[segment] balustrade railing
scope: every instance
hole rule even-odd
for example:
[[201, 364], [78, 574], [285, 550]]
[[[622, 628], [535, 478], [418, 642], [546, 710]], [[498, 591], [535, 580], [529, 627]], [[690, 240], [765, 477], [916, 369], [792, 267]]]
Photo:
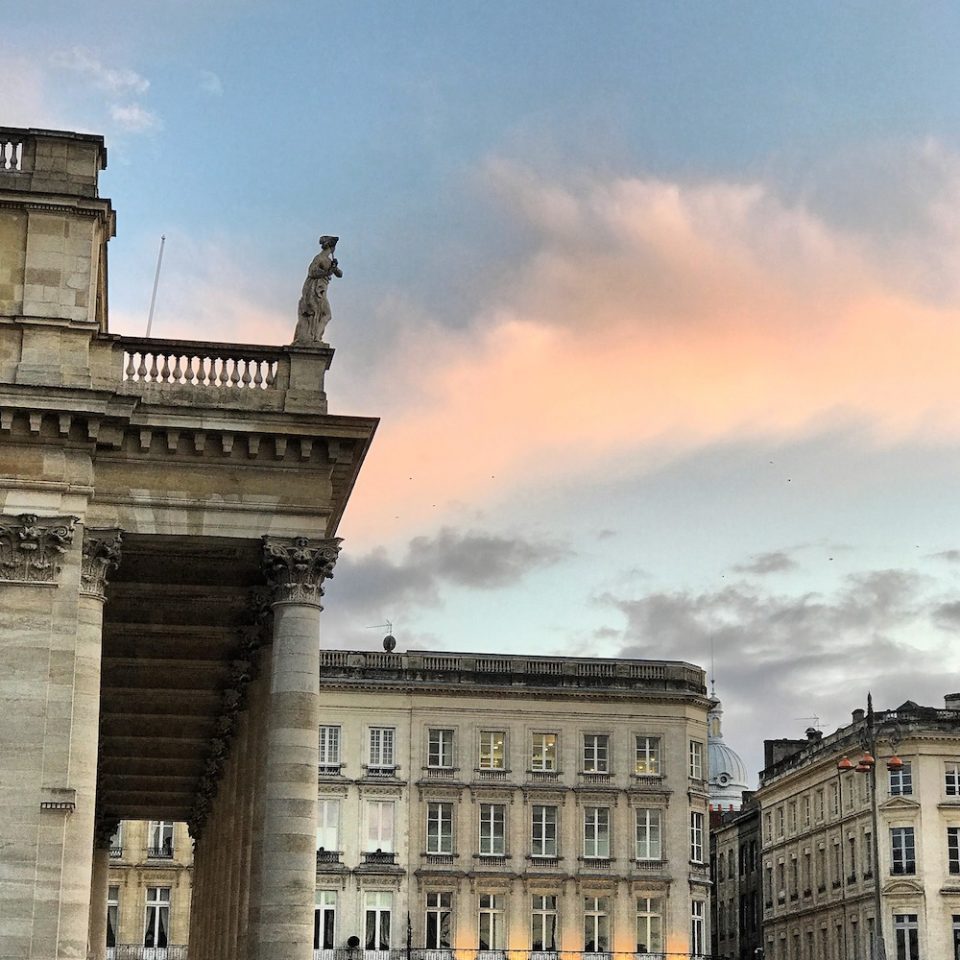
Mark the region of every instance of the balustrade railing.
[[122, 338], [123, 348], [123, 378], [124, 382], [190, 385], [215, 388], [252, 389], [268, 390], [275, 387], [282, 355], [278, 348], [170, 340]]
[[121, 944], [112, 948], [108, 948], [107, 953], [108, 960], [188, 960], [188, 947], [184, 945], [173, 945], [166, 947], [148, 947], [139, 945]]
[[621, 951], [588, 949], [582, 950], [488, 948], [396, 948], [381, 950], [365, 949], [361, 946], [341, 948], [313, 948], [313, 960], [711, 960], [711, 955], [703, 953], [648, 951], [642, 943], [637, 950]]
[[24, 144], [22, 140], [8, 137], [3, 135], [0, 139], [0, 172], [21, 172], [23, 164], [23, 152]]

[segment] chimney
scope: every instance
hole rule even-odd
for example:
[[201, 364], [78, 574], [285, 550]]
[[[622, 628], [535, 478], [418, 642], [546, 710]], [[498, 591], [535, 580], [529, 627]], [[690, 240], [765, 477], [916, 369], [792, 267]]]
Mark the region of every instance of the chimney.
[[854, 723], [858, 723], [863, 721], [865, 716], [865, 712], [863, 708], [858, 708], [852, 711], [852, 718]]
[[960, 711], [960, 693], [951, 693], [944, 696], [945, 705], [945, 709], [949, 710]]

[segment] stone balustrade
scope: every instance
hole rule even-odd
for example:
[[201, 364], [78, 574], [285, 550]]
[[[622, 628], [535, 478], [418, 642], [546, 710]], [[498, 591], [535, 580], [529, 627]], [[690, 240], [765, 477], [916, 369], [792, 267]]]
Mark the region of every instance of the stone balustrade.
[[0, 135], [0, 170], [7, 172], [21, 172], [24, 160], [24, 143], [22, 137], [13, 137], [9, 135]]
[[276, 388], [280, 369], [286, 360], [280, 348], [272, 347], [123, 337], [121, 341], [123, 348], [123, 381], [129, 383], [149, 383], [191, 385], [219, 389], [267, 390]]

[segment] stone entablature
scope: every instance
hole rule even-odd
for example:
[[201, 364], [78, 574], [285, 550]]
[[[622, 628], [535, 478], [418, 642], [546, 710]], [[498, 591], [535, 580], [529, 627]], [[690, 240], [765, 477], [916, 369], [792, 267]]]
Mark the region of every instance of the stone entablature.
[[411, 651], [406, 653], [366, 652], [327, 650], [321, 652], [321, 683], [334, 685], [347, 684], [377, 685], [416, 684], [419, 692], [434, 686], [498, 686], [498, 696], [510, 696], [513, 691], [528, 697], [532, 688], [547, 694], [551, 691], [562, 691], [567, 695], [588, 696], [594, 691], [638, 696], [687, 694], [701, 696], [705, 694], [705, 675], [703, 669], [681, 661], [641, 661], [577, 658], [560, 658]]

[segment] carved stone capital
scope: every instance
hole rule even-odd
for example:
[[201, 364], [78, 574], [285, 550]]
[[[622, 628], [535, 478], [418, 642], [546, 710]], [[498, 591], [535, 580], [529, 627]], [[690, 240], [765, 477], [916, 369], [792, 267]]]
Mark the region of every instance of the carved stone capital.
[[111, 841], [116, 832], [119, 827], [119, 819], [115, 818], [104, 818], [98, 817], [95, 822], [94, 839], [94, 847], [100, 849], [109, 849], [111, 845]]
[[121, 529], [88, 529], [84, 531], [82, 550], [81, 579], [80, 594], [104, 601], [108, 573], [115, 569], [120, 563], [122, 535]]
[[61, 557], [72, 543], [77, 517], [39, 517], [31, 513], [16, 516], [0, 515], [0, 581], [23, 583], [55, 583], [61, 568]]
[[313, 541], [304, 537], [280, 538], [264, 537], [264, 570], [268, 583], [272, 590], [274, 603], [287, 602], [307, 604], [319, 606], [324, 593], [324, 581], [333, 576], [333, 568], [339, 554], [341, 539], [333, 538]]

